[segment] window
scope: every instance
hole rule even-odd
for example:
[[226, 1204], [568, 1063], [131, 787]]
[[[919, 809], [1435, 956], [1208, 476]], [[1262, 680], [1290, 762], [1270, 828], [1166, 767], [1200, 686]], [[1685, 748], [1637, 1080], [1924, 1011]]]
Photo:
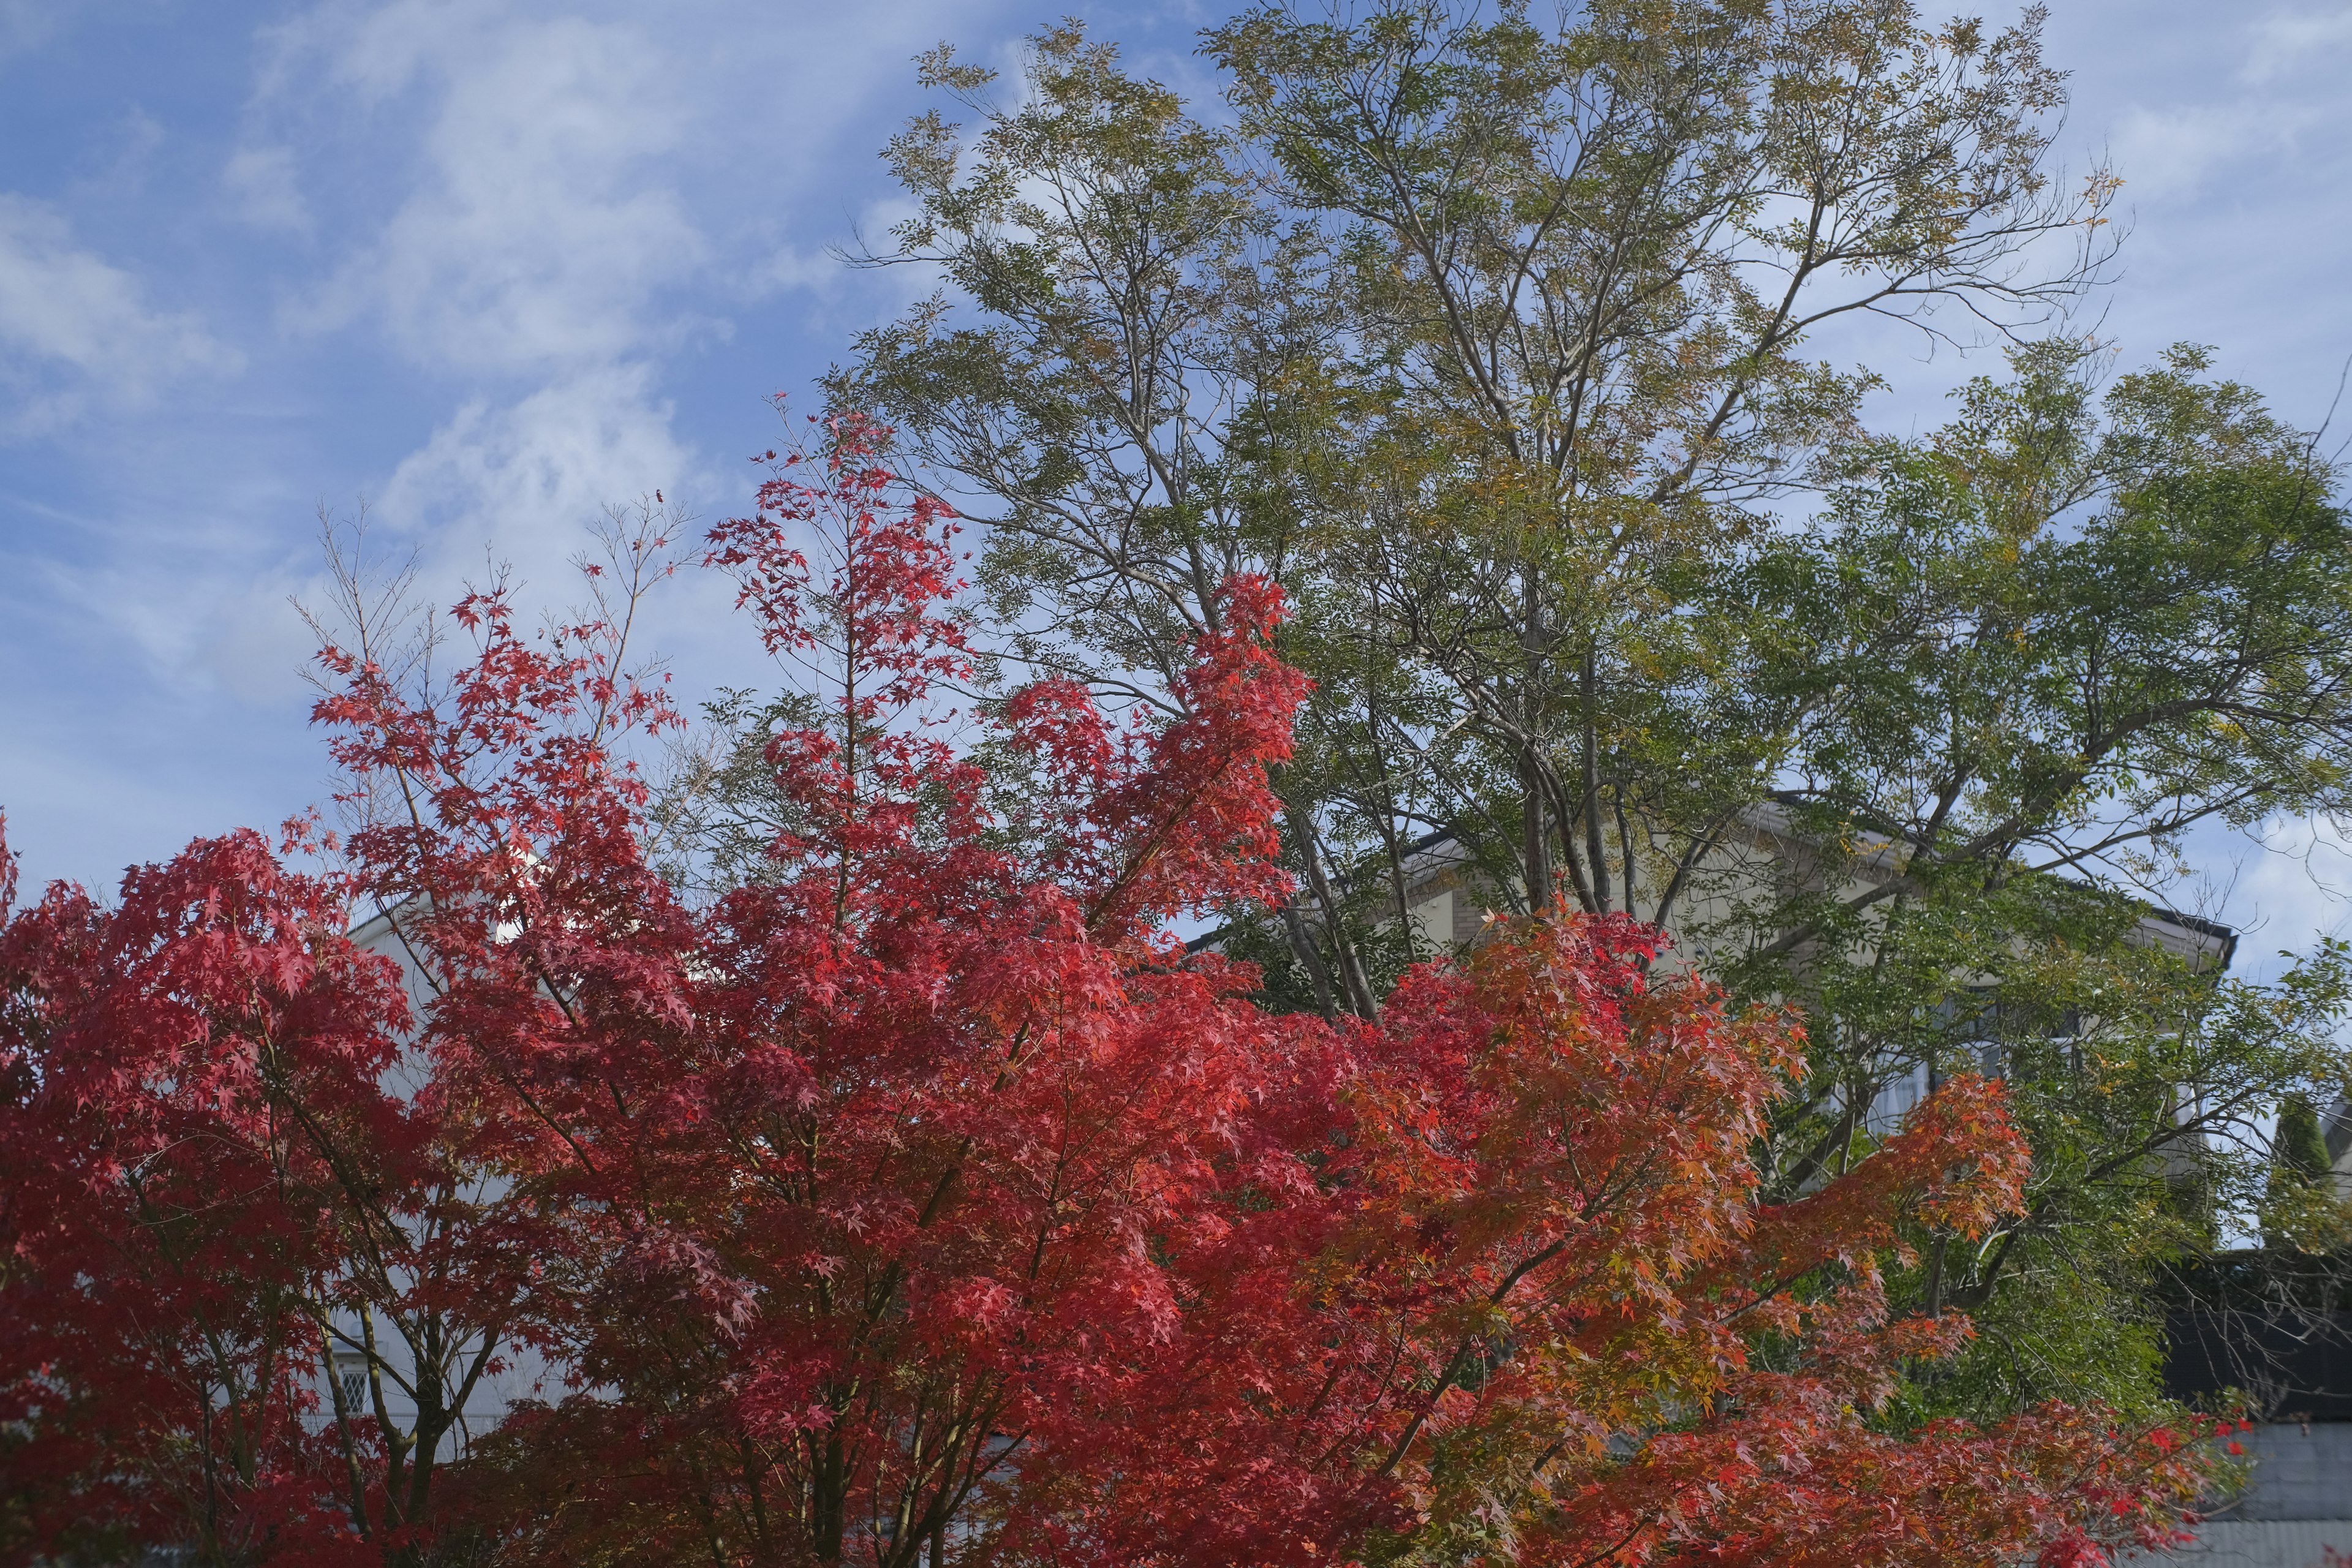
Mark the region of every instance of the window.
[[1899, 1129], [1903, 1117], [1930, 1094], [1933, 1080], [1927, 1064], [1917, 1062], [1881, 1085], [1864, 1116], [1864, 1127], [1874, 1137], [1888, 1137]]
[[354, 1415], [368, 1412], [372, 1406], [369, 1396], [367, 1359], [362, 1352], [336, 1352], [333, 1358], [336, 1396], [342, 1413]]

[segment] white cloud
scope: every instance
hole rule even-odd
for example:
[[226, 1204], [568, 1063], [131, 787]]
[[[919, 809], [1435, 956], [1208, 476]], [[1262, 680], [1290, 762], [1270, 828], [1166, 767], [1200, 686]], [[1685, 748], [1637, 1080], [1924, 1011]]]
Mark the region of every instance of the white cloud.
[[79, 0], [0, 0], [0, 59], [37, 47], [58, 31], [79, 6]]
[[[944, 19], [911, 4], [883, 17], [826, 13], [784, 29], [758, 6], [687, 0], [660, 17], [615, 0], [570, 0], [559, 12], [521, 0], [323, 0], [259, 35], [259, 78], [223, 186], [250, 224], [327, 237], [327, 274], [299, 284], [283, 317], [295, 344], [373, 340], [444, 384], [445, 413], [375, 491], [372, 514], [386, 534], [420, 552], [425, 597], [441, 602], [492, 559], [512, 563], [538, 605], [571, 596], [568, 560], [605, 506], [647, 493], [719, 490], [662, 393], [682, 364], [734, 331], [729, 313], [793, 290], [822, 304], [841, 275], [793, 194], [839, 172], [817, 149], [878, 85], [912, 77], [908, 58]], [[189, 669], [257, 701], [287, 661], [274, 583], [266, 594], [228, 593], [187, 656]], [[690, 639], [708, 628], [682, 615], [672, 628]], [[904, 211], [860, 204], [884, 227]]]
[[396, 469], [374, 508], [377, 516], [394, 531], [420, 539], [446, 542], [430, 564], [457, 573], [479, 564], [467, 556], [485, 542], [534, 580], [551, 586], [605, 504], [691, 483], [698, 461], [672, 433], [670, 409], [652, 397], [650, 371], [643, 365], [628, 364], [594, 369], [554, 383], [505, 407], [478, 398], [467, 403]]
[[299, 190], [294, 154], [283, 144], [242, 147], [232, 155], [223, 171], [223, 184], [239, 217], [261, 229], [307, 233], [313, 224]]
[[2275, 966], [2274, 952], [2305, 951], [2319, 938], [2344, 934], [2352, 925], [2352, 838], [2342, 825], [2326, 819], [2280, 816], [2264, 823], [2258, 835], [2261, 849], [2242, 862], [2229, 900], [2233, 921], [2248, 931], [2242, 966], [2260, 973]]
[[2184, 96], [2162, 102], [2136, 104], [2118, 117], [2114, 132], [2116, 160], [2133, 200], [2181, 201], [2214, 195], [2219, 178], [2260, 163], [2274, 167], [2294, 163], [2310, 146], [2340, 143], [2347, 108], [2340, 89], [2341, 54], [2352, 46], [2352, 5], [2320, 11], [2279, 11], [2244, 21], [2232, 41], [2244, 49], [2239, 68], [2226, 76], [2210, 70], [2177, 79]]
[[[656, 390], [656, 363], [724, 328], [677, 302], [706, 267], [708, 247], [677, 184], [692, 110], [657, 39], [635, 21], [539, 15], [494, 0], [393, 0], [387, 5], [324, 4], [266, 36], [262, 88], [248, 110], [248, 142], [230, 166], [231, 186], [260, 212], [357, 237], [340, 262], [289, 313], [300, 335], [375, 334], [408, 361], [461, 388], [456, 406], [394, 468], [374, 500], [376, 521], [420, 552], [427, 598], [443, 601], [484, 569], [483, 549], [513, 564], [538, 603], [569, 594], [568, 559], [606, 504], [682, 484], [697, 466]], [[257, 618], [214, 639], [208, 657], [227, 669], [276, 665], [283, 639]], [[333, 143], [339, 122], [359, 127], [355, 142]], [[302, 204], [296, 178], [317, 198]]]
[[194, 315], [155, 309], [137, 278], [76, 243], [69, 224], [52, 208], [20, 196], [0, 193], [0, 384], [17, 394], [14, 422], [19, 430], [46, 428], [72, 416], [91, 398], [137, 405], [170, 382], [196, 370], [235, 368], [240, 356], [211, 337]]
[[[570, 563], [607, 503], [663, 490], [674, 497], [698, 481], [697, 459], [674, 436], [668, 405], [655, 396], [648, 368], [624, 364], [572, 375], [509, 404], [478, 397], [467, 401], [397, 467], [370, 509], [373, 556], [382, 563], [416, 554], [423, 603], [446, 605], [490, 563], [513, 566], [524, 602], [539, 608], [563, 605], [576, 595]], [[331, 597], [315, 542], [306, 538], [262, 539], [250, 531], [248, 508], [286, 511], [290, 496], [268, 495], [181, 520], [170, 538], [149, 538], [141, 552], [114, 551], [105, 567], [45, 568], [44, 601], [69, 608], [82, 625], [109, 626], [117, 647], [137, 651], [163, 685], [184, 694], [220, 693], [252, 710], [299, 700], [313, 643], [291, 601], [323, 605]], [[61, 520], [89, 531], [110, 532], [119, 525], [96, 520]]]
[[743, 291], [747, 299], [759, 300], [781, 292], [798, 290], [822, 290], [839, 279], [844, 264], [830, 253], [786, 243], [753, 264], [744, 276]]
[[496, 6], [402, 0], [352, 22], [341, 12], [322, 13], [286, 43], [295, 52], [323, 52], [328, 86], [347, 89], [364, 111], [423, 91], [434, 103], [418, 146], [418, 174], [409, 193], [319, 297], [310, 321], [321, 328], [374, 320], [418, 363], [463, 374], [539, 376], [615, 361], [680, 328], [660, 310], [660, 296], [690, 278], [708, 249], [677, 190], [664, 179], [663, 159], [678, 147], [685, 116], [657, 43], [636, 26], [572, 18], [515, 19]]
[[2257, 85], [2326, 64], [2328, 56], [2352, 46], [2352, 8], [2339, 8], [2332, 11], [2275, 13], [2261, 19], [2252, 28], [2252, 39], [2247, 58], [2237, 74], [2240, 80]]
[[2121, 118], [2115, 138], [2116, 167], [2126, 177], [2126, 190], [2135, 200], [2178, 201], [2200, 195], [2215, 177], [2251, 158], [2291, 155], [2299, 138], [2324, 119], [2316, 106], [2266, 96], [2242, 98], [2218, 103], [2168, 105], [2158, 110], [2136, 106]]

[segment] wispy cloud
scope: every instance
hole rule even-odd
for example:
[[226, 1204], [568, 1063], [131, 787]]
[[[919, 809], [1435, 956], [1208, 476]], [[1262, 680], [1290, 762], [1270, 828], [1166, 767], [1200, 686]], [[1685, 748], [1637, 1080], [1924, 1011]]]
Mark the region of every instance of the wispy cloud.
[[[892, 216], [876, 151], [914, 101], [912, 55], [947, 35], [986, 49], [1034, 17], [998, 0], [898, 0], [882, 7], [776, 7], [761, 0], [259, 0], [135, 9], [145, 26], [100, 41], [96, 24], [125, 14], [80, 0], [0, 0], [0, 88], [58, 89], [42, 152], [0, 144], [0, 188], [38, 196], [0, 213], [0, 424], [80, 412], [75, 440], [30, 446], [0, 501], [0, 660], [45, 672], [0, 703], [0, 729], [22, 736], [35, 713], [49, 741], [0, 752], [0, 800], [43, 803], [21, 842], [50, 866], [166, 850], [182, 819], [58, 784], [76, 744], [107, 751], [123, 766], [218, 767], [244, 805], [207, 807], [214, 819], [270, 820], [312, 789], [284, 760], [311, 756], [292, 673], [306, 648], [285, 596], [315, 591], [314, 503], [346, 511], [365, 496], [393, 552], [418, 552], [434, 598], [509, 559], [542, 605], [572, 596], [565, 562], [604, 508], [656, 489], [717, 511], [749, 487], [740, 458], [769, 435], [763, 395], [803, 384], [908, 283], [899, 273], [845, 275], [826, 253], [861, 215], [886, 227]], [[713, 680], [740, 676], [722, 584], [689, 574], [663, 593], [653, 639]], [[136, 712], [139, 732], [106, 741], [95, 714]], [[202, 377], [207, 395], [154, 404]]]
[[404, 1], [355, 19], [330, 13], [287, 35], [285, 47], [319, 57], [327, 90], [347, 92], [363, 111], [421, 96], [429, 105], [406, 193], [313, 299], [306, 324], [318, 329], [379, 325], [395, 346], [422, 364], [462, 374], [530, 376], [602, 363], [640, 350], [656, 332], [681, 329], [661, 308], [664, 294], [693, 275], [708, 247], [662, 162], [679, 143], [683, 119], [658, 43], [635, 26], [569, 17], [517, 18], [499, 7]]
[[2352, 8], [2339, 7], [2330, 10], [2274, 12], [2252, 23], [2250, 48], [2237, 73], [2238, 80], [2255, 86], [2317, 69], [2334, 69], [2334, 58], [2352, 47]]
[[312, 228], [312, 217], [300, 192], [293, 151], [285, 145], [252, 145], [237, 148], [224, 168], [222, 181], [236, 215], [243, 221], [262, 229], [307, 234]]
[[2304, 951], [2318, 937], [2342, 935], [2352, 927], [2352, 841], [2342, 826], [2324, 818], [2279, 817], [2264, 824], [2255, 837], [2261, 850], [2247, 858], [2231, 900], [2234, 911], [2252, 931], [2253, 966], [2260, 970], [2276, 950]]
[[53, 208], [18, 195], [0, 194], [0, 395], [11, 405], [0, 418], [19, 436], [51, 429], [95, 402], [138, 406], [149, 402], [161, 388], [194, 371], [234, 369], [242, 356], [210, 335], [194, 313], [157, 309], [136, 277], [77, 243], [70, 224]]
[[694, 454], [673, 434], [671, 407], [656, 396], [648, 367], [631, 363], [572, 374], [507, 405], [478, 398], [465, 405], [395, 470], [374, 509], [384, 523], [424, 544], [437, 564], [460, 571], [478, 564], [486, 544], [536, 574], [545, 574], [581, 543], [580, 525], [607, 504], [679, 487], [699, 467]]
[[2298, 140], [2326, 121], [2327, 115], [2316, 105], [2247, 94], [2213, 102], [2134, 108], [2124, 116], [2114, 135], [2116, 167], [2126, 172], [2127, 190], [2137, 203], [2178, 202], [2206, 194], [2217, 179], [2250, 159], [2291, 156]]
[[82, 0], [0, 0], [0, 61], [39, 47], [60, 30], [75, 12], [82, 8]]
[[2158, 100], [2140, 100], [2121, 115], [2114, 129], [2114, 152], [2135, 202], [2181, 202], [2218, 193], [2224, 179], [2260, 164], [2271, 169], [2293, 166], [2317, 146], [2339, 144], [2352, 120], [2352, 108], [2340, 90], [2343, 55], [2352, 48], [2352, 5], [2330, 9], [2233, 13], [2217, 66], [2237, 56], [2235, 68], [2206, 70], [2177, 82], [2176, 95]]

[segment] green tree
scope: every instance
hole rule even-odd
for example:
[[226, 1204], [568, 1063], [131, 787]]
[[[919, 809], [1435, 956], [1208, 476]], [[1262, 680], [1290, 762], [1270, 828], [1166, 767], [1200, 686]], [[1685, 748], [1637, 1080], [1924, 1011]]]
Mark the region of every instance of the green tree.
[[[1265, 963], [1268, 1005], [1364, 1013], [1426, 945], [1400, 920], [1416, 843], [1441, 832], [1497, 908], [1549, 898], [1674, 926], [1686, 961], [1807, 1013], [1810, 1068], [1758, 1152], [1770, 1191], [1790, 1196], [1848, 1168], [1885, 1134], [1871, 1115], [1891, 1085], [1988, 1068], [2007, 1079], [2037, 1170], [2018, 1222], [1968, 1249], [1925, 1232], [1895, 1288], [1909, 1310], [1969, 1307], [1984, 1336], [1917, 1396], [1938, 1408], [2005, 1408], [2053, 1394], [2151, 1397], [2158, 1278], [2260, 1210], [2269, 1167], [2256, 1121], [2285, 1092], [2340, 1093], [2343, 954], [2326, 952], [2269, 990], [2147, 941], [2147, 900], [2177, 884], [2194, 830], [2352, 807], [2352, 554], [2335, 469], [2195, 347], [2126, 375], [2065, 323], [2112, 254], [2110, 173], [2063, 178], [2049, 156], [2063, 76], [2041, 58], [2039, 8], [2007, 28], [1927, 21], [1909, 4], [1784, 0], [1530, 8], [1381, 0], [1328, 14], [1262, 6], [1203, 35], [1226, 101], [1201, 114], [1071, 24], [1039, 33], [1013, 99], [943, 47], [922, 68], [975, 121], [919, 119], [886, 154], [919, 210], [868, 262], [935, 267], [942, 292], [861, 340], [830, 390], [897, 425], [904, 460], [983, 524], [983, 614], [999, 658], [1082, 675], [1108, 695], [1164, 707], [1187, 639], [1217, 626], [1216, 582], [1237, 568], [1276, 576], [1298, 606], [1284, 647], [1318, 683], [1277, 786], [1298, 895], [1276, 920], [1228, 931], [1228, 949]], [[1951, 347], [1990, 335], [2008, 365], [1963, 387], [1942, 430], [1895, 440], [1863, 417], [1888, 369], [1822, 358], [1837, 324], [1893, 319]]]
[[2302, 1251], [2332, 1252], [2352, 1240], [2352, 1215], [2333, 1178], [2334, 1163], [2313, 1097], [2299, 1089], [2287, 1094], [2280, 1103], [2269, 1147], [2269, 1166], [2263, 1196], [2264, 1246]]
[[2274, 1139], [2273, 1164], [2280, 1173], [2308, 1185], [2329, 1175], [2333, 1164], [2315, 1109], [2308, 1096], [2299, 1092], [2289, 1095], [2280, 1108]]

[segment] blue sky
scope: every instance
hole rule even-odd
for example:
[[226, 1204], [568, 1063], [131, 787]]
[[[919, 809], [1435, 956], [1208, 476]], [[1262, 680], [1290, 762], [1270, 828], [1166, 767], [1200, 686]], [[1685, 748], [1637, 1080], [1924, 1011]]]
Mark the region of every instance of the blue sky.
[[[68, 876], [100, 886], [203, 831], [275, 821], [323, 795], [326, 768], [297, 670], [309, 647], [287, 596], [317, 592], [317, 510], [369, 503], [382, 538], [420, 553], [428, 584], [446, 591], [494, 552], [551, 594], [599, 505], [660, 489], [708, 519], [738, 508], [774, 424], [764, 396], [796, 392], [905, 297], [901, 276], [844, 273], [826, 248], [896, 216], [877, 149], [921, 102], [909, 58], [939, 39], [1004, 63], [1026, 29], [1074, 7], [1164, 80], [1205, 86], [1191, 37], [1223, 5], [672, 0], [659, 5], [408, 0], [254, 5], [205, 0], [0, 0], [0, 803], [29, 881]], [[2075, 76], [2063, 149], [2076, 166], [2105, 151], [2124, 176], [2132, 228], [2103, 328], [2132, 361], [2183, 338], [2218, 345], [2222, 371], [2262, 387], [2290, 419], [2316, 422], [2351, 352], [2352, 5], [2053, 0], [2050, 55]], [[2297, 946], [2341, 922], [2352, 861], [2324, 828], [2311, 860], [2215, 842], [2217, 913], [2260, 928], [2251, 948]], [[654, 636], [692, 685], [760, 679], [754, 658], [707, 582], [667, 594]], [[1894, 353], [1888, 419], [1934, 419], [1940, 391], [1977, 363]], [[2310, 826], [2279, 824], [2274, 843], [2308, 847]]]

